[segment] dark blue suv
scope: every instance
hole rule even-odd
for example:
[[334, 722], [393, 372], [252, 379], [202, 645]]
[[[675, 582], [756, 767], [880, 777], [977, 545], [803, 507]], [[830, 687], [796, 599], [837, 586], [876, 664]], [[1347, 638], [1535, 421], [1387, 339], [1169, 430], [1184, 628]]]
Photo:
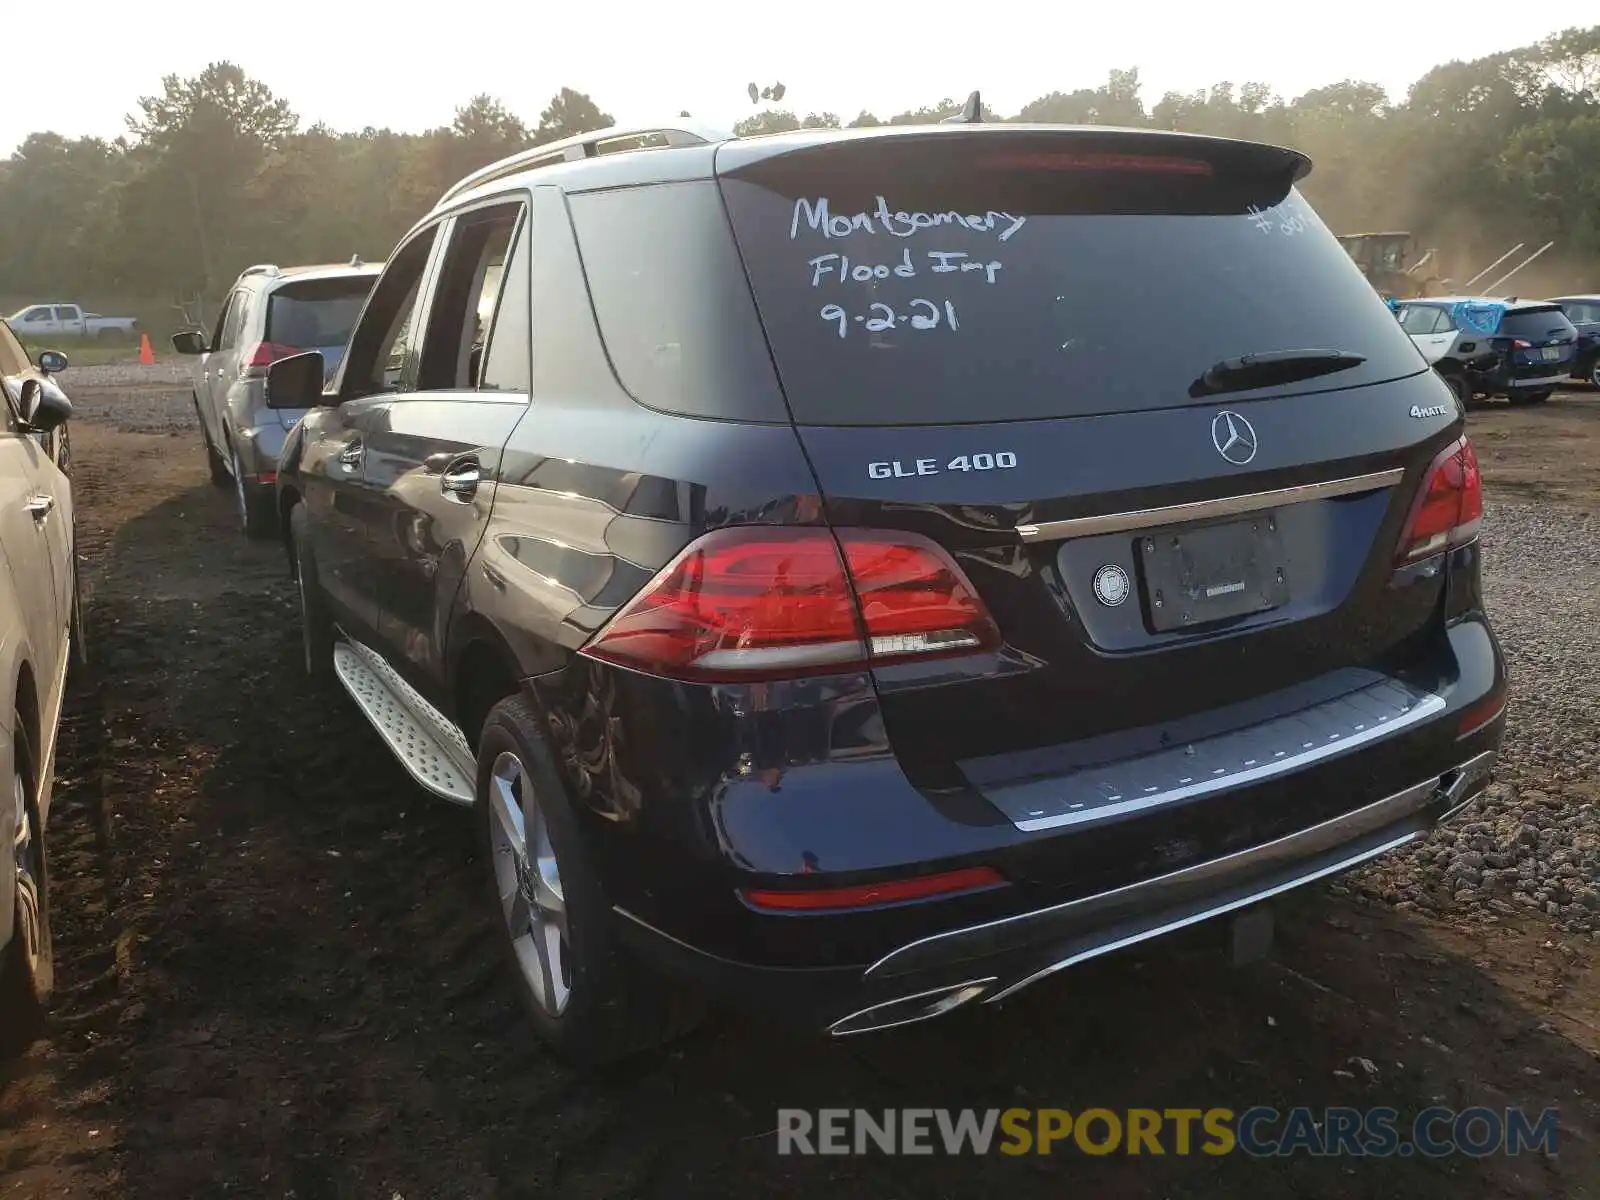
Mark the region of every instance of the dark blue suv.
[[686, 128], [606, 130], [515, 155], [453, 187], [389, 258], [328, 391], [315, 353], [272, 365], [269, 403], [308, 411], [279, 460], [278, 502], [302, 601], [307, 668], [332, 671], [423, 787], [479, 813], [489, 898], [532, 1021], [553, 1046], [582, 1061], [614, 1057], [687, 1029], [708, 992], [737, 997], [836, 1036], [873, 1031], [1004, 998], [1082, 960], [1256, 905], [1414, 842], [1482, 792], [1502, 735], [1506, 672], [1479, 593], [1480, 475], [1460, 406], [1295, 187], [1310, 164], [1286, 148], [1173, 133], [963, 123], [738, 139]]
[[1578, 337], [1576, 352], [1571, 365], [1571, 377], [1600, 388], [1600, 293], [1559, 297], [1549, 301], [1560, 307], [1577, 331]]

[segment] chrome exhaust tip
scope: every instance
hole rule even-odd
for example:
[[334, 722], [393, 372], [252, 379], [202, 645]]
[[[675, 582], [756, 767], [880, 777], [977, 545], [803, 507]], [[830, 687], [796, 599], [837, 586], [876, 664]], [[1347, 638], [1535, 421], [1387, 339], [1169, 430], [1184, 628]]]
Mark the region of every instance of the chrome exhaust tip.
[[940, 1016], [985, 994], [998, 981], [993, 977], [946, 986], [880, 1003], [858, 1011], [840, 1019], [828, 1027], [829, 1034], [836, 1037], [879, 1031], [915, 1023]]

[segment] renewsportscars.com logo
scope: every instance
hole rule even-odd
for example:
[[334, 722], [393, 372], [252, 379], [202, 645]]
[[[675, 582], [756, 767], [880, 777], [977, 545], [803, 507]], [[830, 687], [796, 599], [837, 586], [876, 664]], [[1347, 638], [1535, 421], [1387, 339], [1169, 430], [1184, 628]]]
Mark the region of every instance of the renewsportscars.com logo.
[[1533, 1117], [1520, 1108], [1426, 1108], [1406, 1122], [1395, 1108], [1297, 1107], [1284, 1111], [1259, 1105], [1239, 1112], [1228, 1108], [1105, 1109], [909, 1109], [871, 1111], [862, 1109], [778, 1110], [777, 1145], [779, 1155], [1019, 1155], [1063, 1153], [1146, 1156], [1243, 1154], [1253, 1157], [1477, 1157], [1556, 1152], [1557, 1109], [1546, 1108]]

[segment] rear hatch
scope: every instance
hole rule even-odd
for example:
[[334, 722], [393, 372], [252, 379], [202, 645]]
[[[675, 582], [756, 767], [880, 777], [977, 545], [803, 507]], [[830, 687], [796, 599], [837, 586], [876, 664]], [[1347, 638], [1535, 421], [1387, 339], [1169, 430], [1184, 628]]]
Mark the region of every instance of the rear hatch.
[[1500, 319], [1493, 344], [1502, 355], [1502, 362], [1515, 379], [1558, 379], [1569, 374], [1578, 338], [1577, 330], [1559, 306], [1552, 303], [1509, 308]]
[[[350, 334], [377, 276], [370, 274], [351, 274], [286, 282], [269, 296], [263, 342], [256, 355], [267, 363], [292, 354], [316, 350], [324, 356], [325, 380], [331, 381], [344, 354]], [[292, 426], [301, 414], [278, 410], [286, 426]]]
[[[1396, 590], [1393, 553], [1411, 500], [1435, 453], [1459, 435], [1457, 407], [1387, 308], [1293, 185], [1307, 162], [1289, 150], [1214, 139], [1110, 131], [941, 127], [909, 135], [730, 142], [717, 158], [723, 194], [798, 433], [814, 467], [832, 524], [914, 532], [939, 542], [967, 572], [1005, 641], [996, 652], [874, 668], [891, 741], [913, 779], [932, 788], [1158, 748], [1164, 726], [1279, 694], [1315, 704], [1322, 688], [1350, 687], [1348, 668], [1401, 666], [1436, 623], [1441, 581]], [[1211, 504], [1197, 524], [1181, 510], [1152, 523], [1126, 514], [1298, 487], [1314, 489], [1230, 519]]]

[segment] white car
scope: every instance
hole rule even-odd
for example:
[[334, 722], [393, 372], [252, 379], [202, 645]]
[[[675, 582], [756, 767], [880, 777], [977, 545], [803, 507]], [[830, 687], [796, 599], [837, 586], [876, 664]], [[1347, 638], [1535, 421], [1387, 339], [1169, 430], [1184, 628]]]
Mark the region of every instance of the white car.
[[67, 366], [65, 356], [47, 351], [31, 364], [16, 337], [0, 324], [0, 546], [0, 686], [0, 777], [11, 781], [0, 803], [0, 1054], [21, 1050], [37, 1031], [51, 991], [52, 969], [45, 834], [53, 786], [56, 740], [69, 663], [83, 646], [74, 541], [74, 512], [64, 427], [72, 405], [50, 377]]
[[85, 311], [79, 304], [59, 302], [30, 304], [6, 319], [16, 335], [34, 342], [46, 339], [63, 337], [114, 342], [134, 340], [139, 335], [138, 319], [129, 317], [111, 317]]

